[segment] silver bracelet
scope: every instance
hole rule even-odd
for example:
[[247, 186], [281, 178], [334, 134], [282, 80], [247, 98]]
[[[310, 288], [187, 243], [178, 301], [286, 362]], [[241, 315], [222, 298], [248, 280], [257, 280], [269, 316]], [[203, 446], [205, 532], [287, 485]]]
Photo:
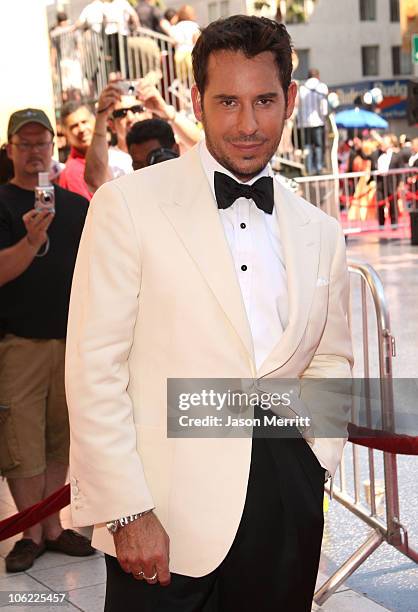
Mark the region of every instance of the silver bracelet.
[[135, 521], [145, 515], [153, 511], [154, 508], [142, 512], [131, 515], [106, 523], [107, 529], [113, 534], [117, 532], [120, 528], [129, 524], [130, 523]]

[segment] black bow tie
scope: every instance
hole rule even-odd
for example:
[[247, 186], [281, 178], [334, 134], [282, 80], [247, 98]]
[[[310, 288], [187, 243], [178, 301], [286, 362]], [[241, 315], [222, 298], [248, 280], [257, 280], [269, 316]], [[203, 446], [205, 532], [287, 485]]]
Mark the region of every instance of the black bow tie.
[[272, 214], [274, 203], [273, 180], [269, 177], [262, 177], [250, 185], [239, 183], [230, 177], [220, 172], [215, 171], [214, 178], [215, 195], [219, 209], [225, 209], [230, 207], [238, 198], [242, 197], [253, 200], [258, 208], [268, 214]]

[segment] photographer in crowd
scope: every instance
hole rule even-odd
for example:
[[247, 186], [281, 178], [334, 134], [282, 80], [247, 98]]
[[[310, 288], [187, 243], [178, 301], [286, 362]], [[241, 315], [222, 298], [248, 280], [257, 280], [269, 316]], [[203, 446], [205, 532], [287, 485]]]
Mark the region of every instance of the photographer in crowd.
[[174, 132], [169, 124], [161, 119], [155, 118], [138, 122], [134, 124], [128, 133], [126, 140], [129, 153], [132, 159], [132, 169], [136, 170], [168, 160], [179, 156], [179, 147], [175, 140]]
[[[68, 416], [64, 385], [64, 353], [70, 290], [78, 247], [88, 207], [87, 199], [56, 186], [47, 185], [52, 156], [54, 131], [46, 113], [37, 109], [23, 109], [12, 114], [9, 121], [7, 153], [13, 163], [14, 176], [8, 183], [0, 186], [0, 469], [7, 481], [18, 512], [39, 502], [64, 485], [68, 469], [69, 439]], [[10, 572], [25, 571], [47, 549], [77, 556], [85, 556], [95, 553], [88, 540], [70, 529], [62, 529], [58, 512], [25, 531], [6, 558], [6, 569]], [[45, 173], [46, 184], [42, 189], [38, 187], [39, 173]]]
[[[132, 159], [128, 152], [126, 141], [127, 134], [134, 123], [148, 119], [154, 116], [166, 121], [171, 125], [181, 149], [186, 150], [201, 140], [201, 131], [193, 122], [165, 102], [155, 85], [148, 84], [142, 79], [137, 87], [137, 92], [126, 96], [123, 89], [124, 82], [112, 82], [104, 89], [99, 98], [95, 126], [92, 141], [86, 156], [85, 180], [90, 190], [94, 192], [105, 182], [122, 175], [132, 172]], [[108, 126], [116, 136], [118, 145], [109, 148], [107, 144], [107, 130]]]

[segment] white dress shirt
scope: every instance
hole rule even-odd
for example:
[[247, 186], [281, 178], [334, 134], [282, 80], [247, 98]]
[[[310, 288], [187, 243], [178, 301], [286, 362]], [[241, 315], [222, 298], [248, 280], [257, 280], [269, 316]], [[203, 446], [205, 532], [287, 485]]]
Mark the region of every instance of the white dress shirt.
[[[279, 340], [288, 322], [288, 299], [286, 270], [281, 244], [277, 214], [274, 207], [272, 215], [264, 212], [257, 207], [253, 200], [242, 197], [236, 200], [228, 209], [220, 209], [219, 214], [224, 228], [225, 234], [234, 262], [252, 335], [257, 369], [258, 369]], [[201, 161], [212, 191], [215, 198], [214, 181], [214, 172], [219, 171], [237, 180], [232, 174], [215, 160], [209, 152], [203, 140], [199, 146]], [[258, 175], [245, 184], [251, 185], [262, 176], [273, 176], [270, 167], [266, 166]]]
[[415, 161], [417, 161], [418, 159], [418, 152], [417, 152], [409, 158], [408, 164], [410, 167], [414, 167]]
[[378, 171], [383, 172], [388, 172], [390, 168], [390, 165], [393, 153], [392, 149], [388, 149], [387, 152], [382, 153], [378, 158], [377, 163], [377, 167]]

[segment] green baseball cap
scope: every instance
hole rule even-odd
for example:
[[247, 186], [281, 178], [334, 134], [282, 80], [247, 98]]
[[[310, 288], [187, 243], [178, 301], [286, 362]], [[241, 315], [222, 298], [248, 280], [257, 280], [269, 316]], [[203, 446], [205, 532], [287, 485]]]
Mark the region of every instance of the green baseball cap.
[[27, 108], [15, 112], [10, 116], [7, 131], [8, 140], [15, 134], [25, 125], [29, 123], [37, 123], [41, 125], [54, 135], [54, 130], [50, 121], [45, 112], [39, 109]]

